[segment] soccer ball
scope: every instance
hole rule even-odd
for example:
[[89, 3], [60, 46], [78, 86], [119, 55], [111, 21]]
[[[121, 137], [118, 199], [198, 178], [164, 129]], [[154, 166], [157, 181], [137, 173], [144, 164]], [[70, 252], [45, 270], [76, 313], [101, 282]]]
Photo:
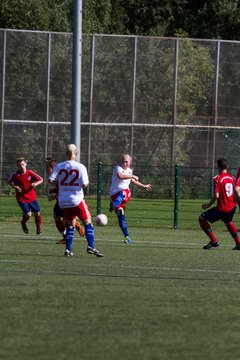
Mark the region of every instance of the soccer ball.
[[96, 224], [102, 226], [103, 226], [107, 225], [108, 221], [108, 219], [106, 215], [104, 214], [98, 214], [95, 219]]

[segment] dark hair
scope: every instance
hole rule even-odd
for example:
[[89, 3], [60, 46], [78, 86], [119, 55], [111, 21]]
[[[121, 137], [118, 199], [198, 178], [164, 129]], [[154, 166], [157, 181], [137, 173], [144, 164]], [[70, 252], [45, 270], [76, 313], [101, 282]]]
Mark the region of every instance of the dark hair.
[[51, 157], [48, 157], [45, 159], [46, 167], [52, 167], [54, 168], [57, 164], [58, 163], [56, 159], [52, 159]]
[[217, 160], [217, 165], [220, 169], [225, 170], [223, 169], [228, 169], [228, 164], [226, 159], [225, 158], [221, 158]]
[[26, 161], [24, 157], [19, 157], [21, 158], [18, 158], [16, 162], [17, 164], [23, 161], [25, 161], [27, 164], [27, 159]]

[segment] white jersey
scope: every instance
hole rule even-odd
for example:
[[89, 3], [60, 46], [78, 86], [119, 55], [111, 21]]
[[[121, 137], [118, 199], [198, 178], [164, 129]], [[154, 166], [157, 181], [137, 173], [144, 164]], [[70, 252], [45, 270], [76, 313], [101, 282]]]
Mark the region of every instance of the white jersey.
[[123, 169], [120, 165], [116, 165], [114, 168], [112, 176], [112, 179], [110, 189], [110, 196], [111, 196], [121, 191], [129, 188], [131, 181], [131, 179], [118, 179], [120, 178], [116, 175], [119, 173], [121, 173], [125, 175], [132, 175], [133, 172], [131, 168]]
[[72, 208], [78, 206], [81, 201], [83, 200], [84, 196], [83, 190], [82, 186], [87, 186], [89, 182], [87, 171], [86, 167], [82, 164], [73, 160], [70, 160], [57, 164], [53, 171], [49, 177], [50, 182], [57, 181], [58, 185], [58, 199], [60, 208]]

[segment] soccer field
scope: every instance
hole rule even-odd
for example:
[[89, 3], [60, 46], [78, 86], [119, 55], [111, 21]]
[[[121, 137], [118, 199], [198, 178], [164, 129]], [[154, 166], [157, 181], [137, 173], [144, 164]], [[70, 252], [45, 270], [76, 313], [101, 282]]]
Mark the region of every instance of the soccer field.
[[[168, 228], [135, 227], [131, 226], [130, 231], [133, 242], [129, 245], [123, 244], [121, 233], [111, 214], [110, 225], [103, 227], [95, 227], [96, 247], [105, 253], [102, 259], [86, 253], [86, 240], [75, 235], [73, 250], [75, 255], [71, 258], [64, 257], [64, 245], [54, 244], [60, 238], [50, 217], [42, 235], [36, 235], [32, 218], [29, 224], [29, 234], [23, 234], [19, 223], [20, 213], [17, 207], [13, 207], [16, 218], [3, 218], [4, 208], [0, 212], [0, 287], [1, 337], [0, 358], [4, 360], [16, 359], [20, 360], [91, 359], [108, 360], [199, 359], [238, 359], [240, 354], [239, 343], [240, 322], [239, 317], [240, 252], [231, 250], [234, 244], [228, 233], [224, 229], [215, 231], [221, 243], [220, 248], [206, 251], [201, 248], [209, 239], [198, 229], [181, 229], [175, 230]], [[45, 214], [51, 214], [52, 205], [47, 202], [49, 209], [45, 209]]]

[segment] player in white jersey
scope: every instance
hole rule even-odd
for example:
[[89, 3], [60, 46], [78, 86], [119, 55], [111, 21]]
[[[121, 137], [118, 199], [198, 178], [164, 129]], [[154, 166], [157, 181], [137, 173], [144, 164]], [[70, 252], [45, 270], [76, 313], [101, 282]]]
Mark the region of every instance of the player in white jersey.
[[[125, 166], [123, 167], [120, 165], [116, 165], [114, 168], [112, 176], [112, 180], [110, 190], [110, 196], [112, 196], [122, 190], [129, 189], [129, 188], [131, 181], [132, 174], [133, 172], [131, 168], [125, 168]], [[120, 173], [128, 176], [130, 178], [125, 178], [121, 179], [118, 175]]]
[[[59, 244], [66, 244], [65, 235], [66, 235], [66, 231], [65, 226], [63, 222], [63, 217], [62, 212], [59, 205], [58, 198], [58, 193], [57, 186], [56, 188], [52, 188], [49, 192], [48, 198], [50, 201], [55, 200], [56, 200], [55, 204], [53, 208], [53, 216], [55, 224], [57, 229], [63, 237], [62, 240], [57, 241], [56, 243]], [[46, 165], [45, 166], [46, 172], [50, 175], [57, 164], [57, 160], [50, 157], [47, 157], [45, 160]], [[85, 233], [85, 229], [84, 228], [79, 222], [80, 221], [76, 221], [75, 228], [81, 237], [84, 237]]]
[[74, 144], [69, 144], [67, 147], [66, 153], [68, 160], [61, 163], [57, 164], [49, 178], [49, 182], [52, 183], [57, 182], [58, 188], [58, 197], [59, 205], [62, 211], [67, 228], [66, 233], [66, 247], [65, 256], [73, 256], [72, 247], [76, 218], [77, 217], [83, 222], [85, 229], [85, 235], [88, 242], [87, 253], [101, 257], [104, 255], [94, 247], [94, 230], [91, 219], [91, 214], [87, 203], [85, 202], [84, 197], [83, 189], [87, 187], [89, 183], [89, 181], [86, 167], [82, 164], [76, 161], [77, 149]]
[[152, 186], [149, 184], [143, 185], [139, 180], [138, 176], [134, 175], [132, 169], [130, 168], [132, 159], [129, 154], [123, 154], [121, 158], [121, 164], [114, 167], [110, 189], [110, 199], [111, 197], [110, 207], [109, 211], [112, 212], [114, 209], [118, 218], [119, 225], [125, 237], [124, 243], [130, 244], [131, 240], [129, 236], [128, 229], [126, 221], [124, 212], [126, 207], [125, 204], [129, 201], [131, 197], [130, 184], [132, 183], [140, 187], [145, 188], [146, 191], [151, 191]]

